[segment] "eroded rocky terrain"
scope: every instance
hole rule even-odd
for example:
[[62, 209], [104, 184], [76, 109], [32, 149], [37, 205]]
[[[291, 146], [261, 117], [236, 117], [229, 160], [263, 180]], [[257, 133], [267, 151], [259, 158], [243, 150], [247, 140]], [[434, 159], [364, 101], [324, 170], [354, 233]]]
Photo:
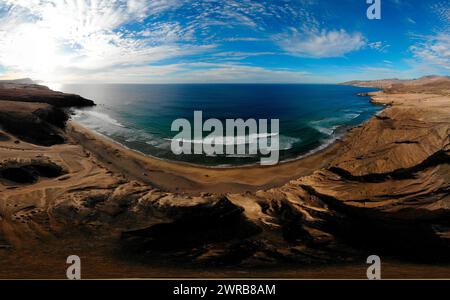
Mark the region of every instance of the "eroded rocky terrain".
[[[404, 88], [371, 94], [372, 101], [388, 106], [384, 111], [362, 125], [352, 129], [343, 140], [334, 158], [324, 167], [307, 176], [296, 178], [281, 186], [254, 192], [232, 193], [214, 193], [168, 192], [111, 169], [111, 162], [88, 151], [61, 126], [66, 120], [60, 117], [60, 111], [43, 104], [32, 105], [13, 116], [18, 120], [39, 120], [33, 123], [46, 132], [47, 138], [28, 136], [9, 127], [11, 112], [22, 104], [0, 101], [0, 123], [3, 127], [0, 136], [0, 259], [10, 258], [26, 249], [73, 249], [64, 241], [75, 240], [80, 249], [87, 244], [115, 250], [115, 260], [136, 261], [151, 268], [153, 261], [163, 261], [204, 266], [235, 265], [247, 267], [293, 263], [299, 266], [350, 261], [375, 253], [406, 259], [438, 263], [449, 260], [450, 216], [450, 97], [447, 92], [450, 83], [448, 79], [445, 84], [439, 83], [433, 88], [427, 87], [427, 93], [404, 93]], [[102, 277], [100, 268], [97, 276]], [[62, 138], [53, 139], [56, 134]]]

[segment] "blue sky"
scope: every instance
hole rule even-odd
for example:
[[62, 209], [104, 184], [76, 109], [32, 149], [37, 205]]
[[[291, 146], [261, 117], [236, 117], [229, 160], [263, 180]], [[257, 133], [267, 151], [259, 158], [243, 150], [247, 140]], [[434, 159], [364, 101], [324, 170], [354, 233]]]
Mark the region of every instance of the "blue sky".
[[432, 74], [448, 75], [450, 71], [450, 0], [381, 0], [381, 20], [369, 20], [366, 16], [367, 0], [291, 0], [264, 1], [166, 0], [0, 0], [0, 78], [25, 77], [54, 82], [165, 83], [188, 82], [281, 82], [291, 83], [304, 82], [330, 83], [356, 79], [409, 78]]

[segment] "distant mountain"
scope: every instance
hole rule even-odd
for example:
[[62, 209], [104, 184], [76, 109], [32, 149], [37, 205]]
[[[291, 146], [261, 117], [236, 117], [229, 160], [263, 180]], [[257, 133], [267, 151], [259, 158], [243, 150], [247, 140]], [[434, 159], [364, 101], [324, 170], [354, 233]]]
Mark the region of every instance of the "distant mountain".
[[388, 92], [395, 93], [407, 92], [434, 93], [438, 92], [441, 94], [450, 94], [450, 76], [428, 75], [430, 76], [425, 76], [415, 79], [408, 79], [404, 80], [398, 79], [384, 79], [380, 80], [360, 81], [351, 81], [340, 84], [345, 85], [349, 85], [363, 87], [372, 87], [379, 88], [383, 89]]
[[403, 81], [402, 80], [395, 78], [391, 78], [393, 79], [389, 79], [371, 80], [365, 81], [357, 80], [341, 83], [341, 85], [347, 85], [365, 87], [373, 87], [384, 88], [389, 87], [393, 84], [401, 83]]
[[29, 78], [21, 78], [23, 79], [6, 80], [0, 80], [0, 84], [6, 84], [4, 83], [11, 84], [35, 84], [36, 82]]

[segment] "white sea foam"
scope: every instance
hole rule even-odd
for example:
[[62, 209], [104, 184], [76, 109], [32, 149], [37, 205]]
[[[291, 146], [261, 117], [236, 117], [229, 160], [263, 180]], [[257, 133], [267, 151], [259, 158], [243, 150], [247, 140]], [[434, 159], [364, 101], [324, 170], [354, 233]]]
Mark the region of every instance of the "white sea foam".
[[74, 117], [75, 119], [92, 126], [101, 127], [105, 124], [112, 125], [118, 127], [125, 128], [125, 126], [110, 116], [108, 114], [96, 111], [90, 110], [79, 110]]
[[95, 111], [86, 111], [86, 113], [92, 117], [96, 118], [100, 120], [111, 124], [120, 127], [126, 127], [123, 125], [118, 121], [108, 115], [107, 114]]
[[[223, 137], [223, 140], [219, 139], [215, 141], [217, 145], [227, 146], [248, 145], [252, 145], [257, 144], [261, 149], [261, 145], [259, 145], [259, 139], [263, 138], [267, 138], [269, 144], [265, 150], [270, 150], [270, 139], [278, 135], [278, 133], [264, 133], [262, 134], [255, 134], [244, 136], [238, 136], [234, 137], [230, 136]], [[288, 136], [280, 135], [279, 140], [279, 150], [288, 150], [292, 148], [294, 144], [300, 142], [302, 139]], [[160, 143], [165, 146], [159, 148], [170, 148], [170, 142], [175, 141], [191, 144], [211, 144], [211, 139], [207, 138], [190, 140], [191, 139], [172, 139], [168, 138], [164, 140], [168, 143]], [[150, 141], [146, 143], [150, 144]]]
[[[140, 142], [165, 150], [169, 150], [171, 143], [174, 139], [157, 137], [141, 129], [128, 128], [107, 114], [95, 111], [83, 110], [77, 112], [74, 118], [82, 123], [95, 130], [112, 137], [117, 136], [127, 143]], [[328, 136], [322, 142], [320, 146], [301, 156], [306, 156], [325, 148], [331, 144], [338, 138], [337, 129], [341, 128], [343, 122], [356, 118], [361, 114], [354, 111], [347, 111], [343, 116], [327, 118], [310, 122], [310, 126], [320, 132]], [[285, 151], [293, 148], [296, 143], [301, 142], [300, 138], [282, 135], [275, 133], [265, 133], [261, 134], [256, 134], [241, 136], [225, 136], [222, 140], [218, 139], [217, 142], [223, 146], [234, 145], [249, 145], [252, 143], [258, 143], [260, 138], [267, 138], [270, 145], [270, 139], [279, 135], [279, 147], [280, 151]], [[196, 139], [188, 140], [176, 139], [177, 141], [193, 144], [201, 144], [210, 143], [207, 137], [203, 139]], [[255, 155], [245, 154], [236, 154], [234, 155], [224, 155], [230, 158], [248, 158], [255, 157]], [[229, 165], [218, 166], [225, 167]]]
[[330, 136], [334, 134], [338, 128], [342, 127], [344, 122], [353, 120], [361, 115], [361, 113], [353, 112], [349, 112], [340, 117], [337, 117], [327, 118], [310, 122], [310, 126], [320, 132], [326, 135]]
[[269, 139], [278, 135], [278, 133], [263, 133], [261, 134], [252, 134], [244, 136], [228, 136], [213, 138], [207, 137], [203, 139], [183, 139], [179, 138], [175, 139], [166, 139], [169, 141], [176, 141], [185, 143], [190, 144], [211, 144], [211, 141], [217, 145], [222, 145], [226, 146], [231, 145], [245, 145], [250, 144], [257, 143], [259, 139], [265, 138]]
[[345, 113], [345, 118], [348, 119], [350, 119], [351, 120], [356, 118], [359, 117], [361, 113], [347, 113], [346, 115]]
[[317, 126], [313, 126], [313, 128], [322, 133], [328, 135], [332, 135], [339, 126], [331, 126], [330, 128], [316, 125]]

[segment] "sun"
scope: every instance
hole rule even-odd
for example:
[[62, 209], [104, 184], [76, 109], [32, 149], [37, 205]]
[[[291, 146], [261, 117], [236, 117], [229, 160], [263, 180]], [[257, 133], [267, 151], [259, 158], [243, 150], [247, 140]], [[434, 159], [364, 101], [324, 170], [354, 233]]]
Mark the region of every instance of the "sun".
[[55, 37], [53, 37], [50, 31], [31, 25], [21, 26], [20, 30], [14, 35], [14, 39], [10, 41], [7, 47], [9, 48], [2, 51], [8, 56], [4, 59], [12, 66], [27, 73], [29, 77], [36, 78], [40, 80], [50, 81], [57, 80], [55, 71], [62, 62], [62, 57], [59, 51]]

